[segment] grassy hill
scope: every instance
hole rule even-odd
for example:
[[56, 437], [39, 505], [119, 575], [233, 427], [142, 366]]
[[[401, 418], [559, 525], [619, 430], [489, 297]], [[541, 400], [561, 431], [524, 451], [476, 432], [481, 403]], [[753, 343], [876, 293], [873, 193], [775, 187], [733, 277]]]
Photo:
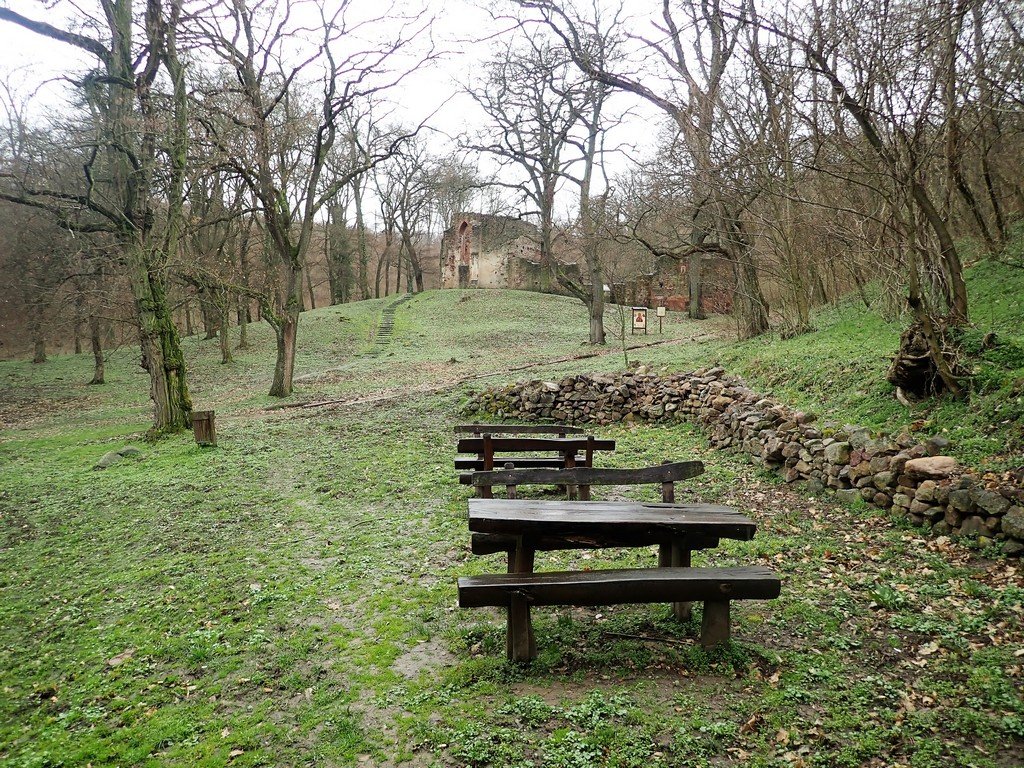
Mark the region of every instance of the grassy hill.
[[[692, 643], [699, 624], [677, 625], [663, 606], [538, 610], [539, 660], [527, 670], [504, 663], [504, 621], [496, 611], [458, 611], [454, 583], [459, 575], [502, 570], [500, 558], [470, 556], [465, 518], [468, 491], [454, 481], [452, 430], [466, 386], [623, 366], [621, 350], [587, 358], [585, 317], [578, 304], [558, 297], [502, 292], [447, 291], [419, 295], [399, 309], [392, 343], [375, 345], [374, 329], [386, 300], [315, 310], [301, 319], [296, 401], [341, 400], [327, 407], [267, 409], [272, 353], [268, 328], [252, 328], [253, 347], [222, 367], [216, 341], [185, 340], [196, 407], [217, 409], [220, 447], [200, 450], [187, 434], [145, 444], [150, 408], [136, 349], [112, 352], [106, 386], [90, 388], [88, 357], [60, 356], [45, 365], [0, 364], [0, 766], [228, 765], [601, 766], [817, 765], [1016, 766], [1024, 759], [1024, 708], [1020, 696], [1024, 592], [1015, 565], [943, 540], [929, 541], [878, 511], [803, 497], [733, 456], [712, 453], [699, 433], [687, 427], [602, 428], [619, 446], [607, 463], [634, 467], [667, 459], [701, 458], [709, 470], [680, 496], [735, 505], [758, 520], [758, 537], [699, 555], [698, 564], [766, 564], [783, 574], [783, 597], [770, 603], [736, 606], [732, 647], [708, 655]], [[882, 380], [899, 325], [883, 323], [850, 304], [818, 316], [819, 333], [792, 340], [730, 344], [727, 319], [695, 323], [671, 317], [664, 336], [626, 338], [636, 343], [672, 342], [629, 351], [630, 358], [658, 366], [684, 367], [721, 362], [773, 392], [830, 418], [894, 428], [915, 420], [973, 436], [976, 412], [1020, 396], [1020, 363], [983, 361], [1006, 370], [970, 405], [898, 406]], [[970, 279], [1004, 291], [998, 302], [975, 302], [1007, 340], [1019, 333], [1020, 284], [1014, 274], [984, 269]], [[540, 558], [544, 569], [651, 565], [651, 552], [561, 552]], [[998, 425], [964, 449], [981, 458], [1020, 425]], [[143, 452], [100, 472], [91, 467], [103, 454], [129, 444]]]

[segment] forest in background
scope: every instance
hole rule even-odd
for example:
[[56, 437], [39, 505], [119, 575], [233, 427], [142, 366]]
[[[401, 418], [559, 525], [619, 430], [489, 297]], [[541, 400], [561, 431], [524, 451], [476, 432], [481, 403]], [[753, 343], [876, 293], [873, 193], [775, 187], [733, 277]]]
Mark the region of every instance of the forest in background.
[[[42, 22], [39, 3], [0, 8], [0, 20], [88, 55], [93, 68], [67, 72], [69, 102], [42, 120], [9, 77], [5, 86], [0, 211], [8, 236], [0, 247], [3, 318], [32, 342], [37, 360], [51, 347], [92, 346], [101, 382], [104, 349], [114, 342], [141, 342], [158, 432], [187, 426], [191, 403], [179, 335], [190, 330], [219, 331], [224, 363], [255, 319], [270, 323], [277, 351], [269, 392], [291, 394], [300, 312], [320, 300], [338, 304], [398, 290], [422, 291], [437, 262], [438, 237], [457, 212], [468, 209], [517, 215], [537, 223], [539, 252], [561, 288], [588, 308], [591, 343], [604, 342], [604, 286], [650, 270], [659, 259], [686, 269], [691, 315], [699, 319], [704, 265], [713, 258], [730, 265], [736, 335], [743, 340], [774, 329], [789, 338], [811, 330], [811, 309], [856, 290], [879, 313], [907, 321], [890, 379], [907, 398], [966, 393], [970, 386], [963, 339], [973, 320], [963, 266], [986, 259], [1024, 268], [1014, 237], [1024, 202], [1021, 180], [1024, 16], [1019, 6], [983, 0], [811, 1], [768, 8], [752, 2], [656, 2], [642, 12], [620, 5], [523, 0], [494, 4], [499, 34], [469, 83], [449, 85], [475, 102], [480, 116], [447, 144], [430, 139], [433, 114], [398, 122], [392, 106], [405, 79], [449, 54], [432, 38], [429, 9], [369, 9], [361, 3], [215, 4], [105, 0], [95, 8], [59, 4], [64, 26]], [[645, 126], [655, 145], [644, 153], [629, 141], [631, 112], [640, 102], [657, 109], [665, 121]], [[582, 265], [575, 278], [559, 267], [568, 260]]]

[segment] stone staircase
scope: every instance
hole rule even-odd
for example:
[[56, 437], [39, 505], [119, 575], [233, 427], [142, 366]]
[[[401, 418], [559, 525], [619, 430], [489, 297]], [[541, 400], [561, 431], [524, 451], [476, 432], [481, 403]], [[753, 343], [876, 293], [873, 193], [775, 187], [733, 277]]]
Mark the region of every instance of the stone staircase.
[[371, 349], [366, 353], [365, 357], [376, 357], [390, 345], [394, 329], [395, 313], [398, 307], [412, 299], [413, 295], [407, 293], [389, 304], [383, 309], [374, 339], [374, 343]]

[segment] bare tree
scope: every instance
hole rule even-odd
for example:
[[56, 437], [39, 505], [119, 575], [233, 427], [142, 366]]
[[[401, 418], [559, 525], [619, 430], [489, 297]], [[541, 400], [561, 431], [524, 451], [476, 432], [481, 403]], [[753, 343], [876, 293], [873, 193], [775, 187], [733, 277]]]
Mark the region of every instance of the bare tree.
[[[396, 72], [396, 60], [430, 24], [419, 14], [408, 15], [392, 7], [371, 19], [357, 19], [350, 2], [342, 2], [329, 12], [318, 4], [288, 3], [271, 11], [265, 6], [236, 0], [228, 6], [208, 6], [194, 17], [203, 37], [237, 79], [234, 127], [240, 134], [240, 141], [212, 136], [221, 154], [219, 161], [244, 183], [263, 219], [269, 251], [277, 261], [278, 289], [274, 302], [263, 303], [263, 314], [276, 333], [277, 357], [270, 395], [287, 396], [292, 393], [298, 322], [303, 303], [303, 274], [317, 214], [347, 185], [396, 151], [407, 136], [387, 136], [387, 140], [368, 148], [352, 167], [329, 178], [325, 174], [331, 153], [346, 127], [344, 120], [357, 104], [395, 85], [410, 68], [421, 64], [430, 52]], [[309, 34], [310, 19], [297, 12], [301, 7], [305, 14], [317, 14], [315, 29], [318, 37], [308, 52], [301, 45], [302, 36]], [[388, 19], [391, 33], [376, 46], [365, 42], [378, 23]]]
[[[735, 304], [740, 338], [758, 335], [768, 329], [768, 306], [762, 294], [748, 226], [743, 217], [750, 202], [749, 196], [732, 194], [719, 183], [732, 158], [728, 145], [720, 141], [716, 129], [721, 123], [723, 89], [728, 66], [735, 53], [743, 21], [731, 20], [719, 0], [698, 3], [691, 0], [676, 5], [664, 1], [659, 19], [651, 22], [651, 34], [634, 34], [629, 37], [639, 48], [633, 55], [646, 63], [641, 75], [623, 58], [600, 60], [591, 55], [589, 43], [599, 15], [595, 4], [588, 18], [580, 8], [546, 0], [514, 0], [519, 7], [537, 12], [541, 20], [560, 38], [578, 68], [592, 78], [611, 87], [635, 94], [664, 111], [674, 121], [689, 155], [693, 185], [692, 248], [688, 267], [691, 279], [698, 286], [702, 253], [708, 250], [728, 253], [736, 274]], [[700, 301], [691, 296], [691, 312], [699, 313]], [[613, 28], [622, 22], [615, 14], [608, 21]]]
[[[488, 116], [492, 126], [481, 139], [466, 146], [491, 155], [506, 169], [526, 178], [521, 181], [493, 181], [522, 195], [531, 208], [525, 213], [539, 220], [538, 245], [542, 261], [564, 290], [588, 306], [591, 343], [604, 343], [603, 314], [603, 283], [597, 251], [591, 195], [593, 176], [598, 165], [606, 89], [591, 79], [575, 77], [567, 53], [549, 40], [527, 37], [525, 46], [510, 45], [489, 63], [485, 82], [469, 92]], [[586, 260], [588, 282], [583, 284], [571, 278], [555, 256], [556, 220], [556, 196], [567, 183], [575, 184], [580, 193], [580, 214], [581, 252]], [[580, 163], [584, 169], [578, 178], [572, 171]]]
[[[102, 15], [75, 18], [66, 29], [33, 19], [6, 8], [0, 8], [0, 19], [83, 52], [97, 60], [98, 67], [77, 81], [83, 100], [93, 111], [94, 137], [83, 140], [90, 147], [83, 165], [84, 177], [73, 191], [52, 188], [45, 179], [29, 174], [9, 175], [10, 185], [0, 196], [50, 212], [65, 226], [83, 231], [106, 231], [112, 235], [131, 282], [139, 324], [143, 366], [149, 371], [154, 411], [154, 432], [172, 431], [189, 426], [191, 409], [183, 356], [167, 297], [167, 255], [176, 253], [181, 233], [182, 185], [187, 150], [186, 99], [183, 69], [177, 53], [177, 34], [181, 13], [180, 0], [149, 0], [138, 16], [131, 0], [105, 0]], [[156, 89], [160, 73], [165, 73], [169, 92]], [[80, 12], [75, 4], [61, 4], [71, 17]]]

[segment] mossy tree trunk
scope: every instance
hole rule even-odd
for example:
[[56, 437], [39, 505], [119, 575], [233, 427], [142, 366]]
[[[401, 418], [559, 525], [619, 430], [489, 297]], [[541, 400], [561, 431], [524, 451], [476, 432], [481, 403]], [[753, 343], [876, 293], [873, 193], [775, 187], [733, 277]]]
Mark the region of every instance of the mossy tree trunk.
[[105, 363], [102, 342], [99, 318], [92, 314], [89, 318], [89, 327], [91, 347], [94, 361], [94, 374], [92, 380], [88, 383], [91, 385], [99, 385], [105, 383]]

